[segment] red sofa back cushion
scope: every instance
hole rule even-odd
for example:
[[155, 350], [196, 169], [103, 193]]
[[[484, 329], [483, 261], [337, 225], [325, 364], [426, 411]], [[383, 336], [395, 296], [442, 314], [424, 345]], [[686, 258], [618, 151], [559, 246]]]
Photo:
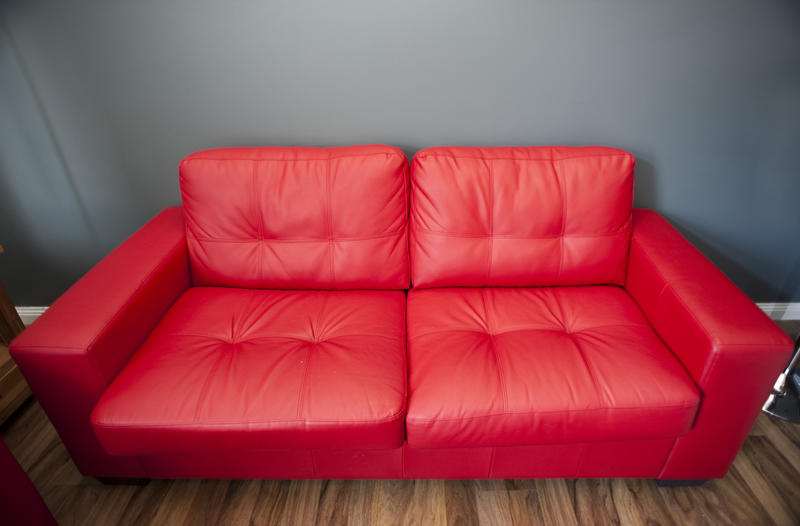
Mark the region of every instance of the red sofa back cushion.
[[631, 224], [634, 157], [626, 151], [605, 147], [516, 147], [493, 148], [440, 147], [423, 150], [413, 158], [411, 172], [411, 239], [410, 246], [412, 282], [415, 287], [470, 286], [532, 286], [624, 283]]
[[220, 149], [197, 152], [184, 159], [180, 166], [180, 183], [186, 221], [188, 249], [194, 284], [255, 288], [317, 289], [402, 289], [408, 287], [407, 217], [408, 187], [408, 163], [403, 151], [389, 146], [374, 145], [336, 148], [285, 148], [277, 147]]

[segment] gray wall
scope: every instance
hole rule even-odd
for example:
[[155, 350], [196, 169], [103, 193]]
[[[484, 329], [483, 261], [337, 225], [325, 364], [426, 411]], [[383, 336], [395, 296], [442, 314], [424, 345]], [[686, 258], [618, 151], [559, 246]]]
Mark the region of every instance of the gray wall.
[[163, 207], [179, 203], [176, 165], [184, 155], [202, 148], [241, 145], [337, 145], [378, 142], [400, 146], [410, 154], [423, 147], [443, 144], [474, 145], [600, 144], [626, 148], [638, 156], [636, 205], [659, 209], [756, 301], [800, 301], [800, 4], [795, 0], [719, 1], [469, 1], [215, 2], [209, 0], [142, 2], [14, 0], [0, 3], [0, 241], [8, 250], [0, 259], [0, 277], [18, 304], [47, 305], [99, 259]]

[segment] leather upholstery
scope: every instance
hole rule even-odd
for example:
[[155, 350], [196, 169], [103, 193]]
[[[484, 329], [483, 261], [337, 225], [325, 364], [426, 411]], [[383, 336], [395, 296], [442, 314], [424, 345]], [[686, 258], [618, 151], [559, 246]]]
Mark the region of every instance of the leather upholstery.
[[552, 444], [525, 446], [419, 449], [405, 444], [399, 448], [366, 450], [348, 449], [282, 449], [218, 451], [138, 456], [149, 477], [156, 478], [248, 478], [303, 479], [315, 478], [338, 479], [368, 478], [397, 479], [531, 478], [622, 477], [657, 477], [675, 439], [646, 440]]
[[703, 400], [692, 432], [678, 440], [661, 474], [663, 478], [692, 479], [724, 476], [754, 423], [776, 377], [789, 360], [794, 345], [786, 334], [660, 215], [648, 210], [635, 210], [627, 284], [626, 288], [638, 303], [659, 335], [686, 367], [703, 394]]
[[404, 289], [408, 287], [407, 219], [408, 165], [405, 154], [397, 148], [376, 145], [339, 148], [243, 148], [208, 150], [190, 155], [182, 161], [180, 168], [181, 191], [186, 215], [188, 247], [195, 285], [217, 285], [252, 288], [331, 289]]
[[412, 283], [416, 287], [472, 286], [529, 286], [595, 284], [624, 284], [633, 194], [633, 157], [623, 150], [597, 147], [465, 148], [426, 148], [413, 157], [411, 179], [411, 242]]
[[145, 339], [177, 297], [190, 286], [190, 281], [184, 230], [183, 212], [179, 206], [163, 211], [101, 261], [63, 295], [40, 317], [11, 343], [10, 351], [38, 400], [55, 426], [81, 473], [104, 477], [123, 476], [142, 477], [144, 473], [137, 459], [109, 455], [98, 442], [90, 424], [89, 415], [108, 385]]
[[[708, 478], [724, 476], [792, 346], [791, 341], [746, 297], [656, 213], [631, 210], [633, 157], [611, 148], [433, 148], [416, 154], [410, 180], [404, 154], [393, 147], [366, 146], [342, 148], [250, 148], [203, 151], [188, 157], [180, 166], [184, 207], [165, 210], [106, 257], [13, 342], [10, 351], [83, 474], [109, 477], [440, 478], [477, 477], [612, 477]], [[405, 301], [410, 268], [415, 287]]]
[[175, 304], [101, 398], [91, 417], [98, 438], [112, 455], [278, 448], [392, 448], [402, 445], [406, 395], [405, 340], [405, 295], [398, 291], [268, 291], [193, 286]]
[[408, 302], [409, 402], [406, 431], [410, 447], [429, 448], [521, 445], [676, 437], [689, 431], [700, 399], [696, 388], [682, 366], [656, 336], [634, 302], [619, 287], [589, 286], [583, 287], [480, 289], [447, 289], [411, 291]]

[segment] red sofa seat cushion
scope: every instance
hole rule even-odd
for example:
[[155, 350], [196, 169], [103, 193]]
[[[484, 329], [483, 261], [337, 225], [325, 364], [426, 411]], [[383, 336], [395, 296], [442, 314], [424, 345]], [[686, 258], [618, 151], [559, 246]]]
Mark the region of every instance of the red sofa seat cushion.
[[597, 284], [624, 284], [631, 225], [634, 158], [629, 152], [607, 147], [437, 147], [420, 151], [414, 157], [411, 169], [410, 255], [413, 287], [484, 286], [531, 286]]
[[447, 289], [411, 290], [408, 299], [409, 403], [406, 423], [409, 446], [423, 448], [502, 446], [676, 437], [690, 430], [699, 402], [698, 390], [682, 366], [657, 337], [632, 299], [620, 288], [609, 285], [531, 289]]
[[333, 148], [299, 148], [293, 147], [233, 148], [201, 151], [188, 156], [180, 164], [180, 185], [186, 220], [187, 243], [194, 284], [255, 288], [307, 289], [406, 289], [409, 284], [407, 237], [408, 194], [408, 163], [405, 154], [396, 147], [373, 145]]
[[189, 289], [170, 310], [103, 395], [90, 416], [94, 430], [108, 453], [122, 455], [245, 449], [299, 448], [398, 448], [404, 440], [403, 424], [406, 396], [405, 338], [405, 296], [401, 291], [269, 291], [198, 287]]

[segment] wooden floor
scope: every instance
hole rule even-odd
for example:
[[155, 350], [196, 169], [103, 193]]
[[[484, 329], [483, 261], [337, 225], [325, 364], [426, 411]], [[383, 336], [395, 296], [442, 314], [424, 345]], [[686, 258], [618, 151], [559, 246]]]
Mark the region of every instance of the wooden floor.
[[[35, 483], [60, 524], [114, 525], [121, 524], [195, 525], [210, 524], [465, 524], [735, 524], [800, 524], [800, 426], [772, 420], [761, 415], [727, 477], [694, 488], [658, 488], [652, 480], [624, 479], [598, 480], [394, 481], [154, 480], [143, 486], [105, 486], [93, 479], [81, 476], [38, 403], [30, 399], [0, 431], [5, 441]], [[786, 332], [800, 331], [800, 323], [785, 323]]]

